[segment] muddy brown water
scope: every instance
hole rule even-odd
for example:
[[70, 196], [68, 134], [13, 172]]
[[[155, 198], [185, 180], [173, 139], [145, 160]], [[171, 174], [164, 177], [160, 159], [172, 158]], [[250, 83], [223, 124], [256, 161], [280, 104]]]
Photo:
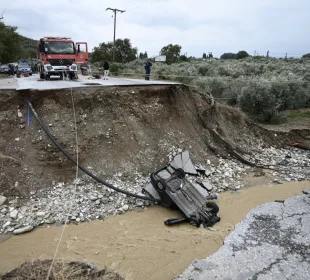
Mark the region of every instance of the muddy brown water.
[[[173, 227], [166, 227], [163, 223], [167, 218], [177, 217], [179, 213], [158, 206], [139, 212], [130, 212], [123, 215], [110, 217], [104, 221], [95, 221], [78, 225], [67, 226], [58, 256], [62, 259], [80, 261], [93, 262], [100, 268], [106, 266], [115, 270], [128, 280], [137, 279], [163, 280], [172, 278], [180, 274], [193, 260], [204, 258], [218, 250], [223, 243], [224, 238], [232, 231], [235, 224], [239, 222], [251, 209], [262, 203], [283, 199], [300, 194], [302, 190], [310, 187], [310, 181], [298, 183], [287, 183], [280, 185], [270, 185], [244, 189], [237, 192], [220, 194], [218, 201], [222, 221], [209, 230], [202, 228], [198, 229], [187, 224], [178, 225]], [[62, 228], [53, 226], [39, 229], [23, 235], [15, 236], [0, 243], [0, 272], [5, 272], [12, 269], [28, 260], [52, 258], [54, 252], [61, 233]]]

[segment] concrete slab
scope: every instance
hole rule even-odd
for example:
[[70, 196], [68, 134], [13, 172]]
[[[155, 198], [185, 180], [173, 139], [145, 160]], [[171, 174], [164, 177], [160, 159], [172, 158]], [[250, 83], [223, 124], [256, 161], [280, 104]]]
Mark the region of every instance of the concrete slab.
[[[94, 87], [103, 87], [126, 86], [142, 86], [173, 85], [180, 85], [180, 83], [169, 82], [161, 81], [154, 81], [152, 80], [148, 81], [141, 79], [115, 78], [109, 78], [109, 80], [97, 79], [93, 79], [89, 80], [88, 76], [84, 76], [80, 75], [78, 80], [70, 81], [65, 80], [61, 80], [57, 77], [52, 77], [50, 81], [39, 81], [39, 75], [34, 75], [29, 77], [15, 78], [17, 82], [17, 87], [15, 83], [15, 85], [17, 90], [35, 90], [42, 91], [49, 90], [66, 89], [71, 88]], [[5, 83], [3, 86], [5, 87]]]
[[185, 151], [180, 154], [176, 155], [172, 161], [170, 163], [171, 166], [176, 169], [181, 168], [185, 171], [185, 173], [193, 175], [197, 175], [197, 172], [189, 156], [189, 152], [187, 151]]
[[16, 89], [18, 86], [17, 80], [15, 78], [11, 77], [7, 78], [1, 78], [0, 81], [0, 89]]

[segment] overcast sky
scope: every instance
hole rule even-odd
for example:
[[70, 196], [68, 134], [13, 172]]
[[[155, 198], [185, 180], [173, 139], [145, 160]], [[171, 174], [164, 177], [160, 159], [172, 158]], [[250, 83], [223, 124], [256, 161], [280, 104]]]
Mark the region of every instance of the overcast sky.
[[0, 0], [0, 10], [6, 8], [4, 23], [18, 26], [19, 33], [30, 38], [37, 39], [46, 36], [70, 36], [76, 41], [87, 41], [91, 49], [100, 43], [113, 40], [113, 19], [111, 11], [105, 11], [108, 7], [126, 10], [125, 14], [117, 14], [117, 23], [116, 38], [130, 38], [133, 45], [141, 52], [147, 51], [149, 55], [157, 55], [162, 47], [170, 43], [182, 45], [182, 53], [187, 53], [188, 56], [202, 56], [203, 52], [212, 52], [216, 57], [225, 52], [236, 52], [240, 50], [246, 50], [252, 55], [255, 51], [260, 54], [266, 54], [268, 49], [273, 56], [284, 56], [286, 52], [290, 56], [298, 56], [310, 52], [310, 0], [217, 0], [213, 1], [205, 0], [47, 0]]

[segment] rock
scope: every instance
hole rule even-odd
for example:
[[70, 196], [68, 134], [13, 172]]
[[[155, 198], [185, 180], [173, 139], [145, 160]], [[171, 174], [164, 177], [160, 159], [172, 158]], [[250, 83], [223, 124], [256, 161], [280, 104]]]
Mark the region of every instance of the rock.
[[44, 217], [46, 213], [42, 211], [40, 211], [36, 213], [36, 216], [39, 217]]
[[9, 213], [8, 212], [7, 208], [3, 208], [0, 212], [5, 215], [5, 214]]
[[82, 220], [80, 218], [76, 218], [76, 222], [80, 222]]
[[92, 201], [96, 201], [98, 199], [97, 196], [91, 195], [90, 194], [89, 199]]
[[109, 199], [104, 197], [104, 198], [101, 199], [101, 200], [103, 204], [107, 204], [109, 201]]
[[50, 124], [47, 125], [50, 127], [52, 127], [54, 125], [50, 123]]
[[13, 234], [20, 234], [31, 231], [33, 228], [34, 227], [30, 225], [28, 226], [27, 226], [17, 229], [13, 231]]
[[144, 205], [143, 201], [139, 201], [135, 204], [139, 207], [143, 207]]
[[7, 198], [5, 196], [1, 196], [0, 194], [0, 206], [4, 204], [6, 202]]
[[128, 205], [124, 205], [122, 208], [123, 211], [128, 211], [129, 207]]
[[100, 205], [101, 201], [100, 199], [97, 199], [95, 202], [96, 205]]
[[20, 119], [22, 116], [23, 116], [19, 108], [17, 114]]
[[2, 226], [3, 230], [4, 230], [9, 226], [12, 224], [10, 223], [12, 222], [8, 221]]
[[274, 179], [273, 182], [279, 184], [283, 184], [283, 182], [278, 179]]
[[14, 210], [10, 212], [10, 216], [12, 219], [16, 219], [19, 212], [17, 209], [14, 209]]

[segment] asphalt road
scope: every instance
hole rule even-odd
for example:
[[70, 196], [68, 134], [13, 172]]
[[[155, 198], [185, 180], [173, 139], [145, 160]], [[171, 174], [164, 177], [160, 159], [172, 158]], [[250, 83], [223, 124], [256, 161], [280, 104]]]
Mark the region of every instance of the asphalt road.
[[8, 78], [0, 79], [0, 89], [5, 89], [28, 90], [37, 90], [42, 91], [46, 90], [63, 89], [85, 87], [102, 87], [125, 86], [146, 86], [153, 85], [151, 86], [162, 85], [176, 85], [180, 83], [177, 83], [151, 80], [147, 81], [143, 79], [114, 78], [109, 78], [108, 80], [98, 79], [87, 79], [90, 77], [80, 75], [78, 80], [71, 81], [65, 80], [61, 80], [58, 78], [53, 78], [49, 81], [40, 81], [39, 76], [36, 74], [29, 77], [15, 78]]
[[225, 239], [224, 244], [216, 253], [203, 260], [194, 261], [184, 273], [176, 279], [181, 280], [189, 279], [196, 280], [211, 279], [224, 280], [244, 280], [248, 279], [255, 280], [271, 280], [275, 279], [300, 280], [310, 280], [310, 196], [303, 195], [287, 199], [284, 203], [273, 202], [264, 204], [250, 211], [244, 220], [236, 226], [234, 231]]

